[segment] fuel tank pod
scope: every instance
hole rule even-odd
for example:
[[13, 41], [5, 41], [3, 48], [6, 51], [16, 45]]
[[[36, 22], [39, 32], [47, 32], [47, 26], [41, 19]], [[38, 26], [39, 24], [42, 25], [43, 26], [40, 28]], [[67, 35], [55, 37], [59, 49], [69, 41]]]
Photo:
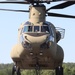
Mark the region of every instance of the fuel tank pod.
[[11, 53], [10, 55], [12, 59], [21, 58], [21, 56], [24, 52], [25, 51], [22, 45], [23, 44], [18, 43], [20, 44], [17, 44], [12, 48]]

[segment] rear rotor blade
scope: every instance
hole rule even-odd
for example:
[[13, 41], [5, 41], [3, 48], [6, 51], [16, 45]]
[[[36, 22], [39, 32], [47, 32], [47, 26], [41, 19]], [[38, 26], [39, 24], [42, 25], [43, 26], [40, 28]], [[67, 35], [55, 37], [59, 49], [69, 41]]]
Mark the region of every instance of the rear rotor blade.
[[49, 11], [51, 9], [62, 9], [72, 5], [75, 4], [75, 1], [67, 1], [69, 2], [65, 2], [58, 5], [52, 7], [46, 10], [47, 11]]
[[0, 9], [1, 10], [5, 11], [9, 11], [20, 12], [30, 12], [27, 10], [18, 10], [6, 9]]
[[9, 4], [7, 3], [16, 4], [31, 4], [29, 2], [25, 1], [0, 1], [0, 3], [5, 4], [3, 3]]
[[62, 14], [54, 13], [47, 13], [49, 17], [50, 16], [58, 17], [67, 18], [75, 18], [75, 16]]

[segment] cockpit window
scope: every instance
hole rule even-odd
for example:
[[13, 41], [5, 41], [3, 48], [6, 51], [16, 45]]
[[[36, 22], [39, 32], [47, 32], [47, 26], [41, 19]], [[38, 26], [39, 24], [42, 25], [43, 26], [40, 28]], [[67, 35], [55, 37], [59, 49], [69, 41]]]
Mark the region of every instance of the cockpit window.
[[45, 25], [46, 26], [37, 26], [25, 25], [23, 29], [23, 32], [39, 32], [37, 31], [42, 32], [50, 32], [49, 27]]
[[32, 26], [24, 26], [23, 32], [32, 32]]
[[41, 27], [38, 26], [34, 26], [34, 32], [36, 32], [40, 30], [39, 28]]
[[27, 23], [26, 21], [24, 25], [31, 25], [31, 24], [28, 20]]
[[48, 26], [41, 26], [41, 32], [49, 32], [49, 30]]

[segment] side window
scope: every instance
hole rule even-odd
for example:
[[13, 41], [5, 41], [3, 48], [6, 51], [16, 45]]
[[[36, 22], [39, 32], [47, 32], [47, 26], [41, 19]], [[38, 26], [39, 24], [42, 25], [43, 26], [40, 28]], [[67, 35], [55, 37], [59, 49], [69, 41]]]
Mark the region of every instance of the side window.
[[50, 41], [53, 41], [54, 43], [54, 32], [51, 26], [50, 31]]
[[28, 32], [28, 26], [24, 26], [23, 31], [24, 32]]

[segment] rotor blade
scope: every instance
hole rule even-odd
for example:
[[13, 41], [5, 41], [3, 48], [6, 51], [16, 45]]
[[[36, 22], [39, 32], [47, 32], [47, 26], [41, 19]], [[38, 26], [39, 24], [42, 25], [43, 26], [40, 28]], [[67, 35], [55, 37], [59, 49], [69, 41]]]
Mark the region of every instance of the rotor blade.
[[50, 4], [50, 2], [55, 1], [57, 0], [24, 0], [31, 3], [45, 3]]
[[5, 4], [3, 3], [9, 4], [7, 3], [18, 4], [31, 4], [29, 2], [25, 1], [0, 1], [0, 3]]
[[75, 1], [67, 1], [69, 2], [65, 2], [58, 5], [52, 7], [46, 10], [47, 11], [49, 11], [51, 9], [62, 9], [72, 5], [75, 4]]
[[10, 11], [19, 12], [30, 12], [27, 10], [18, 10], [6, 9], [1, 9], [0, 7], [0, 10], [6, 11]]
[[50, 16], [58, 17], [67, 18], [75, 18], [75, 16], [62, 14], [54, 13], [47, 13], [49, 17]]

